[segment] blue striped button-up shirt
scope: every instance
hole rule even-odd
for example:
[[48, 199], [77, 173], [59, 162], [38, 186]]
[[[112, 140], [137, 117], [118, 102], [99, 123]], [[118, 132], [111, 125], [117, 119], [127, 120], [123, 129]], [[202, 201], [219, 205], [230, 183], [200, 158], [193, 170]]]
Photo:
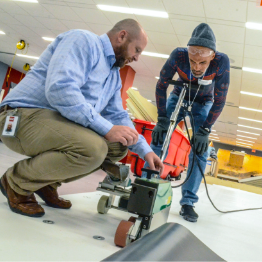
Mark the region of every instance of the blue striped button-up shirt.
[[[106, 135], [114, 125], [122, 125], [134, 128], [134, 127], [127, 113], [123, 108], [120, 90], [122, 86], [118, 67], [113, 66], [116, 60], [113, 48], [107, 34], [99, 36], [85, 30], [72, 30], [59, 35], [47, 48], [42, 54], [32, 69], [26, 76], [6, 97], [0, 106], [7, 104], [12, 107], [37, 108], [42, 108], [59, 111], [61, 115], [76, 123], [80, 124], [93, 130], [102, 136]], [[148, 153], [152, 151], [141, 134], [137, 144], [128, 148], [143, 157]]]

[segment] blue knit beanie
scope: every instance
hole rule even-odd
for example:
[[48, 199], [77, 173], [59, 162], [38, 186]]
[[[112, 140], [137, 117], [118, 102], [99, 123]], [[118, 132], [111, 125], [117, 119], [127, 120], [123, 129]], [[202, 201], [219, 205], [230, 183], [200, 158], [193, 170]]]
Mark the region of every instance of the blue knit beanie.
[[212, 30], [209, 25], [205, 23], [201, 23], [195, 28], [190, 39], [188, 43], [188, 46], [200, 46], [209, 48], [216, 52], [216, 39], [214, 34]]

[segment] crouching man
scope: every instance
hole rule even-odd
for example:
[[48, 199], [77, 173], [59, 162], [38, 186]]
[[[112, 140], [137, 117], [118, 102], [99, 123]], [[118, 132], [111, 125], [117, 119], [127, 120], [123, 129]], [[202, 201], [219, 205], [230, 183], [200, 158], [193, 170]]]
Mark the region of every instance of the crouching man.
[[[39, 217], [44, 215], [44, 210], [35, 199], [34, 193], [38, 194], [50, 207], [67, 209], [71, 207], [71, 202], [58, 197], [57, 187], [64, 183], [70, 182], [85, 176], [104, 166], [104, 169], [125, 156], [128, 148], [137, 153], [149, 163], [151, 169], [157, 169], [161, 171], [163, 167], [159, 157], [152, 150], [141, 135], [137, 133], [127, 113], [123, 108], [120, 94], [121, 84], [119, 69], [132, 61], [137, 61], [147, 42], [147, 36], [140, 24], [131, 19], [126, 19], [119, 22], [106, 34], [98, 36], [91, 32], [84, 30], [71, 30], [60, 35], [48, 46], [32, 69], [13, 91], [9, 93], [2, 103], [0, 110], [0, 123], [1, 139], [6, 146], [16, 152], [31, 157], [18, 162], [12, 167], [7, 170], [0, 180], [0, 186], [2, 193], [6, 196], [10, 208], [13, 212], [32, 217]], [[9, 136], [4, 128], [10, 116], [19, 119], [15, 134]], [[115, 179], [120, 179], [119, 174], [115, 174]]]

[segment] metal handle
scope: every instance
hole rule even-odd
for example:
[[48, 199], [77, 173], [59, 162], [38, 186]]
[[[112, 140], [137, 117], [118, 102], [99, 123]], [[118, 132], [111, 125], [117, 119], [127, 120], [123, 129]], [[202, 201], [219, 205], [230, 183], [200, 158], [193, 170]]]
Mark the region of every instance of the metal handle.
[[163, 163], [165, 156], [170, 140], [175, 127], [179, 112], [182, 106], [183, 101], [186, 93], [186, 86], [184, 85], [179, 96], [179, 98], [176, 106], [175, 109], [172, 114], [170, 119], [170, 123], [169, 128], [166, 135], [165, 140], [163, 144], [163, 146], [161, 150], [160, 158]]

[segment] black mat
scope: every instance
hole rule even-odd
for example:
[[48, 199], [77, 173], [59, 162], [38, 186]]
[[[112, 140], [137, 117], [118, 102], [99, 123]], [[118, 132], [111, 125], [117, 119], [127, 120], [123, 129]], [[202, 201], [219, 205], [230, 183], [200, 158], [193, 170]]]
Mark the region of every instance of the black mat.
[[106, 258], [102, 261], [225, 261], [220, 257], [216, 254], [204, 244], [193, 234], [189, 230], [183, 226], [179, 224], [175, 223], [167, 223], [146, 235], [140, 239], [132, 243], [126, 247]]

